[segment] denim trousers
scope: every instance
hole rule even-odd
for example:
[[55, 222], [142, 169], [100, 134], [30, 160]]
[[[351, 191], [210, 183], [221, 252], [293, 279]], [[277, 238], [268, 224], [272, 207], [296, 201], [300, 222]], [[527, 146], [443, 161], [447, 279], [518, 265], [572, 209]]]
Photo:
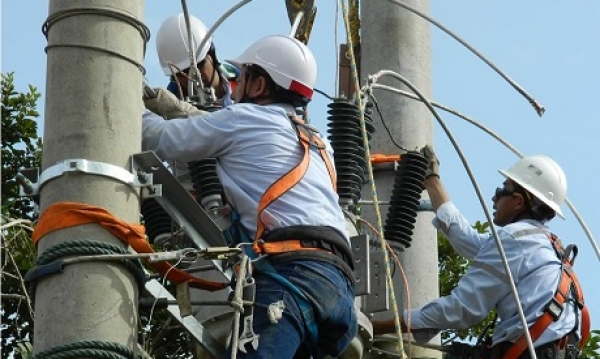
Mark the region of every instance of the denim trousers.
[[[328, 355], [334, 357], [340, 354], [357, 334], [357, 317], [354, 305], [354, 284], [341, 271], [336, 265], [327, 262], [314, 260], [291, 260], [273, 265], [277, 273], [285, 278], [304, 294], [312, 308], [314, 321], [318, 330], [317, 343], [311, 343], [307, 330], [306, 316], [302, 314], [297, 295], [291, 292], [277, 280], [255, 271], [253, 275], [256, 282], [256, 294], [254, 310], [253, 327], [255, 332], [259, 337], [257, 349], [248, 348], [247, 353], [237, 352], [237, 358], [244, 359], [256, 358], [269, 359], [302, 359], [307, 358], [320, 359]], [[274, 324], [268, 313], [269, 306], [283, 307], [282, 315]], [[231, 348], [227, 352], [230, 358]]]

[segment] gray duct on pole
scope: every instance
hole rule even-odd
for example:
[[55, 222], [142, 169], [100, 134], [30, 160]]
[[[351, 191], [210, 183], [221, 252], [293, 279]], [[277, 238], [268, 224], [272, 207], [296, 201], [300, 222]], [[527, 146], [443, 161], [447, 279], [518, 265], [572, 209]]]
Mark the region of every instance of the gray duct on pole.
[[[366, 77], [380, 70], [387, 69], [398, 73], [405, 77], [425, 95], [430, 98], [432, 94], [431, 73], [430, 24], [410, 12], [388, 1], [361, 1], [361, 87]], [[438, 281], [437, 234], [431, 223], [433, 212], [419, 212], [412, 239], [412, 245], [400, 255], [400, 260], [408, 278], [411, 308], [418, 307], [439, 296]], [[433, 144], [433, 131], [432, 116], [425, 106], [417, 101], [388, 92], [377, 90], [373, 92], [378, 101], [383, 117], [396, 141], [406, 149], [415, 150], [426, 144]], [[391, 141], [377, 113], [373, 113], [373, 121], [376, 129], [371, 142], [371, 153], [398, 154], [400, 150]], [[391, 196], [394, 183], [394, 171], [374, 173], [379, 201], [389, 201]], [[399, 310], [405, 308], [407, 296], [406, 288], [400, 270], [396, 269], [393, 280]], [[440, 353], [412, 346], [413, 357], [441, 357]], [[425, 13], [429, 13], [429, 0], [407, 0], [406, 3]], [[372, 206], [363, 206], [361, 210], [365, 219], [374, 224], [376, 220]], [[396, 79], [388, 77], [380, 79], [380, 83], [409, 90]], [[389, 319], [394, 315], [391, 311], [374, 314], [374, 319]], [[362, 199], [372, 199], [370, 185], [364, 185], [362, 193]], [[380, 206], [384, 226], [389, 206]], [[397, 353], [397, 345], [392, 342], [389, 350]]]
[[[144, 0], [86, 0], [78, 1], [54, 0], [49, 2], [48, 35], [43, 170], [69, 159], [83, 159], [117, 166], [130, 171], [129, 155], [141, 151], [142, 71], [137, 65], [143, 63], [144, 39], [138, 26], [143, 21]], [[134, 351], [137, 341], [138, 313], [137, 309], [138, 287], [131, 273], [118, 261], [77, 263], [66, 266], [62, 273], [44, 277], [38, 281], [35, 296], [35, 352], [39, 353], [57, 346], [85, 340], [94, 340], [119, 343]], [[70, 201], [102, 207], [119, 219], [129, 223], [139, 223], [139, 191], [113, 178], [92, 174], [68, 173], [47, 182], [41, 190], [40, 199], [41, 212], [57, 202]], [[55, 245], [75, 240], [92, 240], [110, 243], [126, 248], [125, 244], [98, 225], [89, 224], [50, 232], [38, 243], [38, 256]]]

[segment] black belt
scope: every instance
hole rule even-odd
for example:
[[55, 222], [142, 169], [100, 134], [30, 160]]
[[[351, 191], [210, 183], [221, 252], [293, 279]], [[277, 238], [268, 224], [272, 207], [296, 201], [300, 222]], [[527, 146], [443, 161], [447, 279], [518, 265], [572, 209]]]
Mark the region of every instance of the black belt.
[[322, 240], [311, 239], [309, 240], [305, 239], [301, 239], [300, 242], [303, 247], [308, 248], [316, 248], [324, 250], [330, 252], [345, 262], [345, 263], [349, 264], [351, 263], [347, 257], [336, 245], [326, 242]]

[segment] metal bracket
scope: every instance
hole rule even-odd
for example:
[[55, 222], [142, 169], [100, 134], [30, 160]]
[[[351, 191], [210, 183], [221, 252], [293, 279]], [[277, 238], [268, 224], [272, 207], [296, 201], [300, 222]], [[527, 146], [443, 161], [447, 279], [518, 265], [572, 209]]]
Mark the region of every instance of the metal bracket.
[[[132, 155], [132, 165], [133, 171], [151, 175], [155, 184], [146, 186], [141, 192], [141, 198], [154, 197], [170, 216], [200, 249], [205, 249], [213, 247], [226, 247], [226, 242], [220, 229], [203, 209], [176, 179], [154, 152], [147, 151]], [[220, 260], [213, 259], [212, 262], [216, 269], [223, 273], [224, 279], [229, 280], [231, 276], [231, 270], [225, 268]]]
[[111, 164], [83, 159], [67, 159], [48, 168], [39, 175], [39, 168], [27, 169], [22, 171], [17, 175], [17, 179], [21, 185], [20, 192], [20, 196], [34, 196], [38, 194], [43, 186], [48, 182], [52, 180], [67, 174], [91, 174], [111, 178], [128, 185], [133, 188], [150, 187], [153, 191], [152, 182], [152, 173], [145, 173], [139, 172], [136, 174], [129, 172], [121, 167]]
[[[191, 315], [182, 315], [178, 305], [169, 305], [167, 309], [172, 316], [184, 327], [203, 348], [215, 358], [223, 358], [225, 354], [225, 348], [208, 332], [204, 326], [200, 323]], [[147, 282], [145, 286], [146, 291], [158, 300], [163, 298], [171, 302], [175, 301], [175, 298], [157, 281], [153, 279]]]
[[373, 313], [388, 310], [389, 308], [389, 288], [386, 279], [384, 254], [379, 248], [370, 248], [370, 259], [371, 277], [370, 281], [371, 287], [371, 291], [368, 296], [364, 296], [364, 304], [363, 308], [365, 313]]
[[351, 245], [354, 257], [355, 277], [356, 281], [355, 286], [355, 295], [358, 296], [366, 295], [370, 294], [371, 290], [370, 258], [369, 236], [366, 234], [360, 234], [362, 235], [357, 235], [350, 238]]

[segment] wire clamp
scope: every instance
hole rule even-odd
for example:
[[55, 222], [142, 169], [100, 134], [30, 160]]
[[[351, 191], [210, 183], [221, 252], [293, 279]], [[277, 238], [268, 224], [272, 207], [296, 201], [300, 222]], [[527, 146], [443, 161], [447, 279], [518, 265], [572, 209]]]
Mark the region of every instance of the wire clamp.
[[133, 188], [152, 187], [153, 180], [152, 173], [146, 173], [138, 172], [134, 174], [116, 165], [84, 159], [67, 159], [48, 168], [40, 174], [38, 168], [32, 168], [23, 170], [15, 177], [20, 185], [20, 196], [36, 196], [47, 182], [65, 175], [80, 174], [88, 174], [101, 176], [111, 178], [123, 183]]

